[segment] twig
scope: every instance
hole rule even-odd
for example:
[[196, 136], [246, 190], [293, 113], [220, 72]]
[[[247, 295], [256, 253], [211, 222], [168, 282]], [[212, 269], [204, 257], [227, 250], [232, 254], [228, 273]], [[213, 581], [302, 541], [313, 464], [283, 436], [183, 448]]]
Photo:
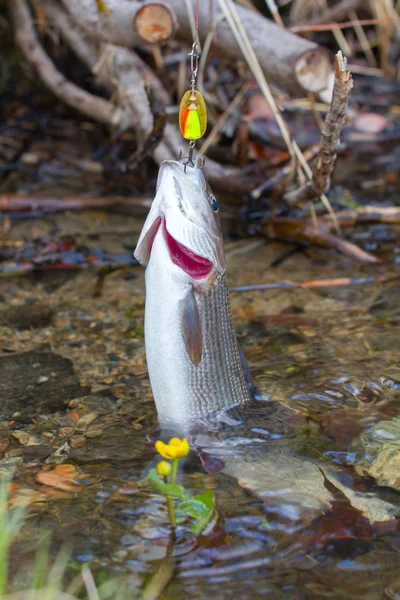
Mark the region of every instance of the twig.
[[371, 46], [358, 18], [356, 11], [352, 10], [353, 11], [349, 11], [349, 15], [352, 21], [355, 32], [362, 48], [367, 58], [369, 63], [371, 67], [378, 68], [378, 63], [372, 50]]
[[275, 21], [280, 27], [284, 28], [284, 24], [281, 17], [278, 9], [276, 5], [275, 0], [265, 0], [266, 3]]
[[350, 10], [355, 10], [362, 4], [364, 0], [342, 0], [331, 8], [327, 10], [324, 10], [322, 14], [312, 19], [307, 22], [298, 24], [300, 27], [307, 26], [311, 26], [339, 21], [347, 15]]
[[296, 281], [286, 280], [262, 284], [254, 284], [241, 286], [237, 286], [230, 288], [229, 292], [242, 292], [257, 291], [275, 289], [290, 289], [297, 288], [310, 289], [328, 287], [332, 287], [356, 285], [360, 285], [372, 283], [379, 283], [397, 280], [400, 279], [400, 274], [392, 274], [390, 275], [384, 275], [360, 277], [352, 277], [325, 279], [321, 280]]
[[[337, 213], [337, 219], [342, 227], [350, 227], [359, 224], [374, 224], [379, 223], [396, 224], [400, 224], [400, 207], [386, 207], [366, 206], [353, 210], [345, 210]], [[325, 215], [323, 218], [328, 224], [331, 219], [329, 215]]]
[[209, 134], [204, 142], [200, 148], [199, 153], [205, 155], [210, 147], [214, 144], [218, 134], [226, 122], [229, 116], [240, 106], [244, 99], [245, 95], [250, 88], [250, 84], [247, 82], [241, 88], [225, 111], [222, 114], [217, 121]]
[[[349, 28], [353, 28], [354, 24], [352, 21], [347, 21], [343, 22], [337, 23], [313, 24], [307, 24], [295, 26], [290, 27], [290, 31], [295, 33], [299, 33], [315, 31], [331, 31], [345, 29]], [[400, 16], [396, 16], [385, 19], [380, 19], [376, 18], [372, 19], [364, 19], [358, 21], [360, 25], [365, 26], [387, 24], [394, 22], [400, 22]]]
[[330, 187], [330, 177], [334, 167], [340, 140], [340, 133], [345, 121], [349, 96], [353, 85], [351, 74], [347, 69], [347, 61], [339, 50], [336, 58], [335, 81], [332, 100], [330, 108], [326, 116], [320, 144], [320, 150], [313, 171], [312, 178], [297, 190], [285, 194], [284, 199], [290, 205], [294, 205], [316, 199], [322, 194], [326, 193]]
[[[285, 178], [293, 173], [294, 167], [293, 161], [291, 161], [277, 172], [269, 179], [253, 190], [251, 191], [250, 196], [251, 199], [258, 200], [262, 194], [269, 190], [273, 188]], [[319, 151], [319, 146], [315, 145], [308, 149], [304, 152], [304, 156], [307, 161], [311, 160], [316, 156]]]
[[61, 6], [54, 0], [31, 0], [36, 8], [44, 11], [46, 18], [51, 20], [66, 41], [68, 45], [81, 61], [87, 64], [95, 64], [97, 60], [97, 53], [83, 37], [75, 24], [73, 24], [71, 19]]
[[64, 102], [83, 113], [98, 121], [114, 127], [120, 127], [122, 113], [120, 109], [109, 102], [87, 92], [66, 79], [56, 68], [40, 44], [34, 28], [31, 15], [25, 0], [9, 0], [9, 10], [13, 20], [16, 42], [26, 59], [51, 91]]

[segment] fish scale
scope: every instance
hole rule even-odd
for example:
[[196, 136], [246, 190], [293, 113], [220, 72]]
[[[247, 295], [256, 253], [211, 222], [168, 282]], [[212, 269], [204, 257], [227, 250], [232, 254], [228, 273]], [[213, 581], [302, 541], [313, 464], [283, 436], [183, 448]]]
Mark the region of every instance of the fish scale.
[[203, 356], [200, 365], [196, 367], [191, 363], [189, 367], [189, 387], [191, 391], [191, 414], [195, 417], [199, 417], [207, 413], [217, 411], [233, 404], [242, 404], [249, 401], [249, 392], [245, 380], [238, 350], [238, 346], [232, 320], [226, 275], [219, 275], [209, 293], [204, 296], [197, 294], [196, 298], [200, 314], [201, 326], [203, 334]]

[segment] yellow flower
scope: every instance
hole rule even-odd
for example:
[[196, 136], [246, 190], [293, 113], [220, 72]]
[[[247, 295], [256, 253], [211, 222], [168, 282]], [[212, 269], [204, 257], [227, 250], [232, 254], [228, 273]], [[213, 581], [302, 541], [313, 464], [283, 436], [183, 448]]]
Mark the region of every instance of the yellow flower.
[[158, 474], [162, 476], [166, 476], [170, 474], [172, 468], [171, 464], [165, 461], [161, 461], [157, 464], [156, 469]]
[[167, 445], [161, 441], [157, 441], [155, 445], [156, 449], [161, 456], [167, 459], [172, 460], [181, 458], [187, 455], [189, 451], [190, 447], [188, 442], [186, 439], [172, 438]]

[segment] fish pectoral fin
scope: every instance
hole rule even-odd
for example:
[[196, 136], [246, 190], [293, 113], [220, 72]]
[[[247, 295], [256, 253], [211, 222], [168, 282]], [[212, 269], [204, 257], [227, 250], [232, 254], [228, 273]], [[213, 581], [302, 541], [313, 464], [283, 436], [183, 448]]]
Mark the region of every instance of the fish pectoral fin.
[[186, 350], [191, 361], [197, 367], [201, 361], [203, 345], [200, 316], [194, 292], [191, 288], [190, 290], [182, 301], [182, 314], [181, 319], [183, 340], [185, 344]]

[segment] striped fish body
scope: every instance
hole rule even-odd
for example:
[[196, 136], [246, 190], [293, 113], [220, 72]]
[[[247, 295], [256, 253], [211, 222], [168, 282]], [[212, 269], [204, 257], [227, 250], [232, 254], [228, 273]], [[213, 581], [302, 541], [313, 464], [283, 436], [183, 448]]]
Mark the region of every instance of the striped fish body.
[[216, 413], [230, 406], [245, 403], [249, 400], [249, 393], [243, 372], [232, 318], [226, 279], [222, 237], [216, 212], [216, 200], [208, 186], [200, 167], [188, 167], [185, 174], [183, 164], [173, 161], [162, 164], [158, 184], [157, 193], [134, 255], [146, 266], [145, 342], [147, 362], [152, 390], [161, 428], [185, 430], [195, 421], [211, 413]]

